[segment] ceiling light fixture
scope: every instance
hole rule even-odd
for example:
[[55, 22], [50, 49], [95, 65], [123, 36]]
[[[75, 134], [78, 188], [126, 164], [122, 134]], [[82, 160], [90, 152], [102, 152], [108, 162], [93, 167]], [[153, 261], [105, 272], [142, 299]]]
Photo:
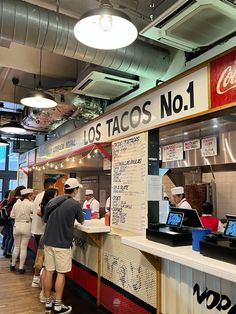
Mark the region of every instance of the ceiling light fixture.
[[[24, 134], [27, 132], [24, 128], [17, 120], [15, 115], [13, 115], [12, 120], [8, 123], [7, 123], [0, 127], [0, 130], [5, 133], [14, 134]], [[18, 78], [14, 78], [13, 77], [12, 82], [14, 86], [14, 97], [15, 111], [17, 110], [16, 99], [16, 87], [19, 82], [19, 80]]]
[[56, 106], [57, 106], [57, 104], [53, 97], [49, 94], [43, 91], [41, 81], [42, 58], [42, 49], [40, 49], [40, 68], [39, 81], [37, 89], [28, 93], [27, 96], [21, 99], [21, 103], [26, 106], [28, 107], [37, 108], [41, 108], [43, 109], [48, 108], [52, 108]]
[[84, 14], [77, 23], [74, 28], [74, 34], [78, 41], [92, 48], [109, 50], [112, 49], [117, 49], [128, 46], [134, 42], [137, 37], [138, 33], [136, 27], [131, 21], [129, 17], [124, 13], [120, 11], [113, 8], [109, 1], [102, 1], [100, 8], [91, 10]]

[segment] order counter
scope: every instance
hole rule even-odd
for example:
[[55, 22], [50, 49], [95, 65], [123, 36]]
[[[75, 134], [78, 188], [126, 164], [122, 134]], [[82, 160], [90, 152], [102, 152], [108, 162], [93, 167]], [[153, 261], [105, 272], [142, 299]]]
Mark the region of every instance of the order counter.
[[[139, 250], [157, 269], [157, 313], [168, 313], [175, 314], [179, 313], [183, 314], [188, 313], [205, 313], [205, 310], [210, 309], [212, 313], [217, 313], [219, 308], [230, 309], [234, 310], [235, 297], [234, 293], [236, 286], [236, 265], [217, 260], [201, 255], [199, 252], [193, 251], [191, 246], [170, 247], [170, 246], [151, 241], [142, 236], [134, 236], [132, 237], [122, 237], [121, 242], [126, 245]], [[227, 311], [223, 311], [223, 313], [232, 313]], [[225, 299], [228, 303], [224, 306]]]
[[102, 259], [102, 255], [103, 237], [103, 233], [109, 233], [110, 231], [110, 226], [106, 226], [104, 220], [105, 219], [98, 220], [100, 219], [96, 219], [92, 220], [88, 220], [82, 225], [77, 222], [76, 221], [74, 226], [75, 228], [76, 229], [86, 233], [96, 246], [97, 246], [98, 250], [98, 257], [97, 266], [98, 264], [97, 273], [97, 306], [100, 306], [101, 288], [101, 279]]

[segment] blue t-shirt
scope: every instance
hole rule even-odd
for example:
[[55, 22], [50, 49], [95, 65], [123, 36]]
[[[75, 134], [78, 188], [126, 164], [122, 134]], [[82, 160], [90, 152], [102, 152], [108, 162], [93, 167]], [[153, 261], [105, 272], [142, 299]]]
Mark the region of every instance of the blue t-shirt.
[[75, 218], [81, 224], [84, 220], [84, 216], [79, 202], [75, 200], [67, 195], [59, 196], [54, 198], [47, 204], [43, 218], [46, 223], [45, 234], [44, 232], [43, 241], [44, 245], [60, 248], [69, 248], [72, 244], [74, 229], [74, 224]]

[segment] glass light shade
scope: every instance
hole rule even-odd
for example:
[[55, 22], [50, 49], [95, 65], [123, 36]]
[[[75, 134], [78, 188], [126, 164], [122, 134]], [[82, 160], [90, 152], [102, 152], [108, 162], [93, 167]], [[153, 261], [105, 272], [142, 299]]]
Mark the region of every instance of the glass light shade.
[[42, 91], [32, 91], [28, 93], [27, 97], [24, 98], [20, 101], [23, 105], [34, 108], [51, 108], [57, 106], [57, 104], [52, 96]]
[[104, 49], [106, 50], [122, 48], [127, 46], [134, 42], [137, 37], [138, 33], [136, 28], [128, 16], [124, 13], [115, 9], [111, 8], [101, 8], [89, 11], [81, 17], [81, 18], [77, 23], [74, 28], [74, 34], [78, 41], [90, 47], [98, 49]]
[[7, 146], [10, 144], [8, 142], [0, 137], [0, 146]]
[[11, 122], [4, 125], [0, 128], [1, 131], [5, 133], [14, 134], [25, 134], [27, 132], [24, 128], [23, 126], [18, 123], [14, 121], [11, 121]]

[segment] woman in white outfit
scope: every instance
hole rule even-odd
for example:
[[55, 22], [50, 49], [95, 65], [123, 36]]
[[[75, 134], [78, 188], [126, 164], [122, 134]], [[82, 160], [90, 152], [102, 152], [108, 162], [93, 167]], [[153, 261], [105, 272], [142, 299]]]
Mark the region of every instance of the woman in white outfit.
[[12, 261], [10, 267], [10, 271], [14, 271], [15, 269], [17, 257], [20, 256], [19, 269], [19, 274], [23, 274], [25, 271], [24, 267], [27, 254], [27, 249], [28, 245], [31, 235], [31, 219], [33, 204], [32, 199], [33, 201], [33, 189], [25, 189], [21, 190], [21, 199], [17, 200], [13, 207], [10, 215], [15, 221], [13, 229], [14, 241], [14, 247], [12, 257]]

